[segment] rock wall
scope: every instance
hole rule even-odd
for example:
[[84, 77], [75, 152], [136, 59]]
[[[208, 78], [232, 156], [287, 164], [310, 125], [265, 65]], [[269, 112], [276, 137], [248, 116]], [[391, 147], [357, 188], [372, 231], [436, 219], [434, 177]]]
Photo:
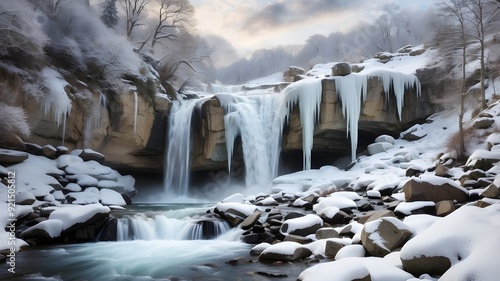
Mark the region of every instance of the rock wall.
[[[23, 108], [27, 116], [27, 120], [31, 130], [31, 136], [23, 138], [25, 142], [43, 145], [50, 144], [54, 146], [64, 145], [70, 149], [81, 148], [90, 148], [106, 155], [106, 164], [114, 168], [129, 170], [143, 170], [159, 172], [163, 172], [163, 150], [165, 139], [166, 123], [170, 102], [166, 95], [158, 94], [153, 98], [141, 88], [140, 82], [125, 81], [124, 83], [118, 83], [111, 89], [98, 89], [91, 86], [79, 84], [69, 85], [65, 88], [68, 96], [71, 100], [72, 108], [64, 123], [57, 124], [56, 118], [52, 112], [44, 113], [40, 103], [24, 92], [21, 87], [10, 87], [10, 91], [13, 98], [0, 100], [10, 105]], [[137, 113], [135, 131], [134, 130], [135, 102], [135, 93], [137, 97]], [[10, 84], [4, 82], [0, 84]], [[103, 102], [103, 97], [107, 102]]]

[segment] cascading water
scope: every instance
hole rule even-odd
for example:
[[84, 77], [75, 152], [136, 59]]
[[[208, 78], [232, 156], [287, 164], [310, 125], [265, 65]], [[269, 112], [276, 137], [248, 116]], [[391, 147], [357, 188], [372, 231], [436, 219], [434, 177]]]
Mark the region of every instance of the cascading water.
[[225, 133], [228, 161], [228, 169], [231, 170], [231, 163], [236, 137], [241, 135], [243, 149], [243, 153], [245, 164], [245, 181], [247, 186], [267, 186], [272, 179], [277, 176], [277, 167], [275, 160], [279, 155], [279, 150], [275, 150], [275, 142], [279, 141], [276, 135], [276, 128], [273, 128], [275, 115], [274, 107], [276, 99], [274, 94], [263, 93], [244, 96], [231, 95], [227, 94], [218, 94], [217, 97], [221, 103], [225, 111], [224, 121], [225, 125]]
[[[311, 169], [311, 155], [315, 125], [319, 118], [322, 95], [322, 79], [335, 79], [336, 91], [342, 103], [342, 111], [347, 123], [346, 136], [350, 138], [352, 160], [355, 160], [358, 141], [358, 123], [363, 103], [366, 98], [369, 78], [376, 77], [382, 81], [385, 93], [388, 99], [392, 84], [396, 100], [398, 116], [401, 119], [405, 90], [413, 87], [420, 96], [420, 83], [415, 75], [398, 73], [389, 71], [376, 70], [368, 72], [354, 73], [343, 77], [337, 76], [330, 78], [307, 78], [291, 84], [281, 93], [275, 93], [270, 90], [252, 90], [247, 92], [241, 91], [241, 87], [212, 86], [211, 90], [215, 92], [225, 112], [224, 118], [225, 134], [229, 171], [231, 170], [232, 158], [236, 137], [241, 136], [245, 166], [245, 178], [247, 186], [267, 186], [277, 174], [281, 147], [281, 139], [284, 125], [289, 119], [294, 106], [299, 106], [302, 132], [303, 166], [305, 170]], [[188, 192], [190, 163], [191, 123], [191, 117], [194, 109], [210, 97], [194, 101], [183, 101], [173, 105], [170, 115], [165, 177], [165, 185], [167, 190], [177, 195], [186, 196]]]
[[101, 117], [101, 111], [103, 108], [106, 109], [108, 105], [107, 97], [102, 92], [101, 94], [100, 92], [98, 101], [97, 106], [94, 106], [93, 109], [92, 113], [88, 116], [86, 118], [85, 127], [84, 125], [83, 142], [84, 146], [87, 147], [89, 146], [89, 139], [92, 135], [93, 131], [99, 128], [100, 127]]
[[160, 214], [150, 217], [143, 214], [139, 214], [132, 216], [125, 216], [119, 219], [117, 223], [117, 241], [142, 240], [201, 240], [217, 238], [230, 230], [230, 226], [225, 222], [215, 219], [197, 220], [181, 219], [171, 218]]

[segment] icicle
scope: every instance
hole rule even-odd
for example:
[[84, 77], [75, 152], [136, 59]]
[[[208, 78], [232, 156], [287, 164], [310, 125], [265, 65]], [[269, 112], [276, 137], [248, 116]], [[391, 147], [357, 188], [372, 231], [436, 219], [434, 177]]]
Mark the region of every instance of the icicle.
[[61, 145], [64, 146], [65, 144], [66, 127], [66, 124], [67, 114], [66, 112], [63, 118], [63, 122], [62, 135], [62, 141]]
[[370, 76], [378, 76], [382, 80], [383, 84], [384, 91], [388, 101], [389, 99], [390, 89], [391, 83], [393, 87], [396, 100], [397, 109], [399, 120], [401, 120], [402, 116], [402, 109], [404, 105], [404, 100], [405, 90], [412, 88], [416, 90], [417, 97], [420, 97], [421, 93], [421, 85], [418, 79], [415, 75], [411, 74], [407, 74], [383, 70], [378, 70], [370, 72]]
[[342, 104], [343, 114], [347, 122], [347, 128], [346, 133], [348, 137], [350, 133], [351, 147], [351, 156], [353, 162], [356, 157], [356, 152], [358, 140], [358, 124], [361, 111], [361, 105], [366, 98], [367, 90], [367, 76], [354, 73], [343, 77], [335, 77], [336, 91], [341, 100]]
[[137, 92], [135, 91], [133, 91], [134, 95], [134, 118], [133, 129], [134, 135], [136, 132], [137, 121], [138, 107], [138, 99]]
[[285, 90], [284, 94], [286, 106], [285, 118], [289, 121], [289, 116], [292, 109], [295, 104], [298, 104], [300, 111], [300, 117], [302, 129], [303, 159], [303, 166], [305, 170], [311, 169], [311, 153], [313, 146], [313, 141], [314, 127], [316, 122], [319, 118], [322, 90], [321, 79], [303, 79], [288, 86]]

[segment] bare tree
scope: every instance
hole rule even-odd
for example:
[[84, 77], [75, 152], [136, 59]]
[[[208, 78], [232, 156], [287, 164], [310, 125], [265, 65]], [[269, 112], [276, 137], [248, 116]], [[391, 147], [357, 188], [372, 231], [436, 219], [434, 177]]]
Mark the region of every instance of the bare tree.
[[160, 6], [158, 12], [158, 18], [153, 30], [151, 45], [152, 49], [161, 39], [168, 39], [177, 38], [177, 36], [174, 32], [179, 29], [186, 29], [189, 27], [194, 25], [194, 18], [193, 20], [194, 9], [189, 0], [157, 0]]
[[126, 23], [126, 35], [129, 40], [135, 27], [142, 25], [140, 22], [141, 18], [141, 14], [146, 10], [146, 7], [150, 0], [124, 0], [119, 3], [125, 11]]
[[481, 102], [483, 110], [487, 108], [485, 93], [485, 81], [486, 77], [485, 56], [485, 37], [486, 33], [492, 26], [495, 23], [496, 17], [500, 8], [498, 5], [495, 5], [496, 1], [486, 0], [463, 0], [464, 5], [469, 12], [467, 20], [471, 22], [475, 30], [473, 36], [480, 44], [480, 76], [481, 74], [480, 82]]
[[463, 123], [465, 107], [464, 106], [466, 91], [466, 75], [467, 49], [470, 43], [470, 38], [467, 23], [467, 9], [462, 0], [441, 0], [440, 8], [444, 16], [448, 19], [450, 24], [441, 29], [440, 38], [440, 47], [445, 57], [452, 57], [450, 61], [456, 61], [452, 58], [458, 53], [460, 58], [455, 64], [460, 65], [461, 70], [459, 75], [460, 83], [460, 95], [459, 128], [460, 145], [459, 146], [458, 157], [462, 157], [465, 152], [464, 130]]

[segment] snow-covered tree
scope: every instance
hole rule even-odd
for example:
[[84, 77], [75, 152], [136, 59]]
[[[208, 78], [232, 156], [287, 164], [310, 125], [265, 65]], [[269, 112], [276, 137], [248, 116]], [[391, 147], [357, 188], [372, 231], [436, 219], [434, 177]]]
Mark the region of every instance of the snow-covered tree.
[[118, 12], [116, 6], [116, 0], [105, 0], [107, 1], [103, 3], [103, 9], [101, 17], [101, 19], [105, 25], [109, 28], [113, 28], [117, 24], [119, 19], [118, 14]]
[[127, 38], [130, 38], [134, 29], [139, 26], [144, 25], [141, 21], [142, 17], [142, 13], [145, 11], [146, 7], [150, 0], [121, 0], [120, 3], [125, 12], [126, 30], [126, 34]]

